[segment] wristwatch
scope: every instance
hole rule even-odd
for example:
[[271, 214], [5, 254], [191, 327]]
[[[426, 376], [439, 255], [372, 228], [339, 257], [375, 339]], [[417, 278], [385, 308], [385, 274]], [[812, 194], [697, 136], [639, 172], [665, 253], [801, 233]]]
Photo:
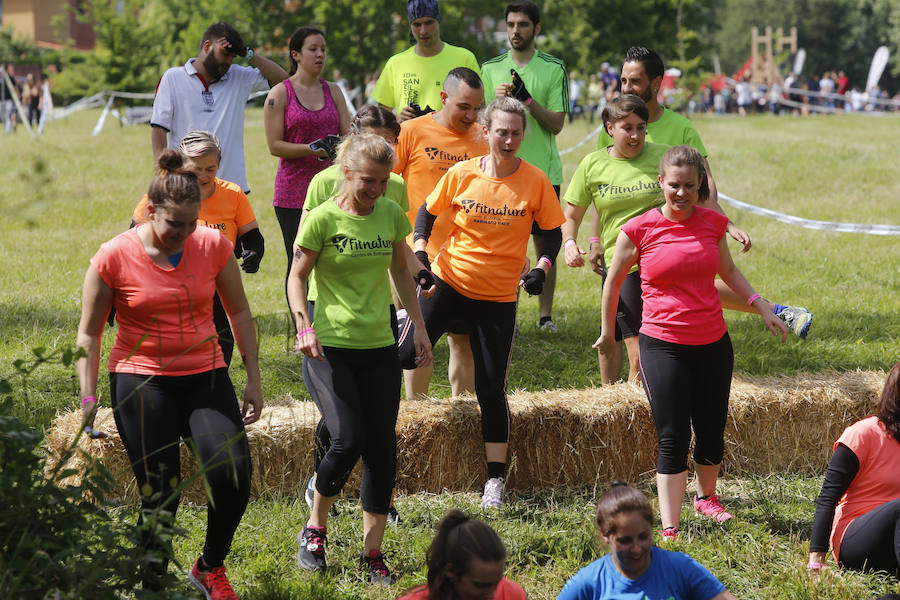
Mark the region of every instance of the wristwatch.
[[254, 50], [251, 48], [249, 48], [246, 53], [245, 58], [248, 62], [251, 60], [254, 55]]

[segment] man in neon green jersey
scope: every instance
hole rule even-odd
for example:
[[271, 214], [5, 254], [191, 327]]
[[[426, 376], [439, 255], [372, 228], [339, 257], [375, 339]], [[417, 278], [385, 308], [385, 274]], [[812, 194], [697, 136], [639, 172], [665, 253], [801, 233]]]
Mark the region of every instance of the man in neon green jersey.
[[[524, 102], [528, 109], [528, 123], [518, 156], [546, 173], [558, 196], [562, 182], [562, 167], [555, 137], [562, 129], [569, 106], [567, 72], [562, 60], [535, 49], [535, 39], [541, 30], [539, 7], [530, 0], [515, 0], [506, 6], [505, 19], [511, 50], [487, 61], [482, 66], [482, 75], [487, 103], [497, 97], [510, 95]], [[539, 295], [540, 313], [539, 329], [554, 333], [557, 329], [552, 320], [552, 308], [556, 279], [556, 265], [548, 273], [543, 292]], [[534, 240], [538, 249], [542, 247], [540, 240]]]
[[469, 50], [443, 42], [440, 37], [440, 10], [437, 0], [410, 0], [407, 4], [411, 35], [416, 45], [391, 57], [385, 65], [372, 93], [372, 98], [381, 105], [395, 112], [401, 122], [441, 107], [440, 94], [444, 80], [449, 72], [456, 67], [467, 67], [479, 73], [477, 61]]

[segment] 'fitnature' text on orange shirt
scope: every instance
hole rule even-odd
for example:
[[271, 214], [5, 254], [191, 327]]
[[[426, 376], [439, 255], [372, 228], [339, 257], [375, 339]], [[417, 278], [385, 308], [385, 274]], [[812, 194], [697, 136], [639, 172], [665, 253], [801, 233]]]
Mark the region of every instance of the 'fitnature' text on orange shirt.
[[446, 246], [440, 252], [434, 265], [434, 272], [460, 293], [472, 299], [505, 302], [515, 302], [533, 221], [542, 229], [553, 229], [566, 222], [557, 196], [545, 173], [523, 160], [515, 172], [507, 177], [497, 178], [486, 175], [480, 167], [481, 156], [456, 164], [449, 170], [426, 200], [427, 210], [434, 215], [450, 213], [451, 229]]

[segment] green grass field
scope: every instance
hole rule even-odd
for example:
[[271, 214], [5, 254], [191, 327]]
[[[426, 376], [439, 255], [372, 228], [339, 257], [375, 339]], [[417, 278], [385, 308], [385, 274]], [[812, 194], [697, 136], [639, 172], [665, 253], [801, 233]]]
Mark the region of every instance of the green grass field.
[[[89, 136], [99, 111], [88, 111], [51, 124], [43, 137], [33, 142], [24, 130], [0, 139], [0, 163], [5, 167], [0, 226], [0, 377], [9, 377], [14, 359], [29, 357], [33, 348], [61, 349], [73, 346], [80, 312], [80, 291], [84, 272], [99, 244], [127, 227], [133, 206], [153, 176], [148, 127], [122, 127], [110, 119], [100, 136]], [[758, 291], [771, 300], [809, 307], [816, 315], [809, 341], [777, 344], [752, 314], [726, 314], [735, 347], [738, 374], [769, 375], [829, 370], [888, 369], [900, 358], [900, 279], [898, 275], [898, 238], [805, 230], [723, 207], [753, 237], [753, 250], [743, 255], [731, 244], [738, 265]], [[805, 218], [900, 225], [900, 205], [896, 198], [900, 161], [895, 140], [900, 117], [840, 116], [799, 119], [780, 117], [696, 119], [720, 190], [736, 199]], [[805, 575], [805, 549], [820, 479], [781, 473], [758, 479], [724, 479], [722, 492], [737, 518], [722, 533], [689, 517], [687, 539], [678, 546], [702, 561], [740, 598], [869, 598], [898, 588], [896, 580], [834, 571], [814, 586]], [[424, 579], [424, 550], [442, 513], [454, 505], [477, 513], [477, 493], [409, 496], [397, 499], [405, 523], [388, 531], [389, 563], [404, 577], [393, 590], [370, 590], [353, 568], [361, 539], [359, 511], [353, 501], [341, 501], [340, 515], [329, 528], [332, 574], [324, 581], [296, 572], [294, 536], [308, 514], [298, 491], [298, 499], [270, 499], [251, 503], [228, 564], [233, 584], [244, 598], [389, 598]], [[554, 598], [567, 578], [602, 552], [593, 532], [592, 509], [597, 490], [536, 491], [514, 495], [499, 514], [486, 516], [502, 534], [510, 549], [509, 574], [524, 585], [532, 599]], [[592, 387], [599, 377], [591, 345], [599, 330], [599, 278], [586, 269], [572, 270], [562, 264], [553, 315], [561, 333], [547, 336], [537, 332], [537, 299], [522, 296], [519, 328], [509, 379], [511, 391]], [[276, 161], [266, 150], [260, 110], [248, 110], [245, 148], [252, 203], [269, 247], [260, 272], [243, 278], [259, 327], [265, 397], [269, 405], [307, 398], [297, 358], [286, 351], [291, 341], [282, 284], [286, 263], [271, 201]], [[57, 411], [74, 409], [79, 392], [74, 370], [46, 365], [15, 389], [15, 411], [29, 423], [45, 429]], [[191, 532], [178, 546], [179, 555], [188, 566], [202, 545], [204, 509], [185, 506], [178, 522]], [[448, 396], [445, 343], [437, 346], [432, 396]], [[557, 143], [563, 149], [582, 139], [591, 128], [582, 120], [566, 126]], [[567, 180], [593, 143], [565, 157]], [[237, 386], [243, 380], [240, 366], [232, 370]], [[101, 377], [101, 396], [107, 396], [106, 381]], [[652, 494], [649, 480], [640, 483]]]

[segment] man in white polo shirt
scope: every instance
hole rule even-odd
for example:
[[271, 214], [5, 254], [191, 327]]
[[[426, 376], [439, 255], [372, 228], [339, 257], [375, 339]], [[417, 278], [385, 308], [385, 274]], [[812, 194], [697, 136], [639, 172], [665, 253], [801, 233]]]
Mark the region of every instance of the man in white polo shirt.
[[[218, 178], [238, 184], [245, 192], [249, 192], [245, 171], [243, 144], [244, 110], [250, 94], [258, 90], [264, 90], [286, 79], [288, 75], [281, 66], [245, 47], [240, 35], [232, 26], [220, 21], [210, 26], [203, 35], [198, 56], [181, 66], [168, 69], [161, 78], [156, 90], [151, 121], [152, 130], [151, 141], [155, 159], [166, 148], [177, 148], [184, 135], [193, 130], [204, 130], [214, 132], [221, 142], [222, 154]], [[231, 64], [236, 56], [244, 57], [251, 66], [245, 67]]]

